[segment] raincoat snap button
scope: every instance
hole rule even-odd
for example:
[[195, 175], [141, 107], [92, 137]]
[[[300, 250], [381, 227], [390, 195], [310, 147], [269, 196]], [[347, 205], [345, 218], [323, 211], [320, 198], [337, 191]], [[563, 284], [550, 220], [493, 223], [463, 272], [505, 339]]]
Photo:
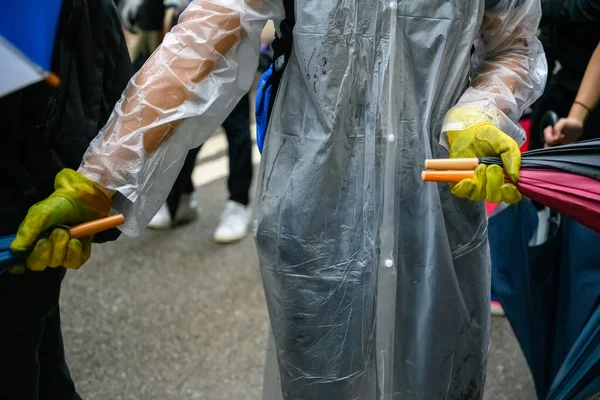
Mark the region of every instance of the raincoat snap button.
[[389, 259], [388, 258], [385, 262], [385, 266], [389, 268], [391, 268], [394, 264], [393, 260]]
[[391, 135], [388, 135], [387, 140], [390, 142], [394, 142], [395, 140], [395, 136], [393, 134], [389, 134]]

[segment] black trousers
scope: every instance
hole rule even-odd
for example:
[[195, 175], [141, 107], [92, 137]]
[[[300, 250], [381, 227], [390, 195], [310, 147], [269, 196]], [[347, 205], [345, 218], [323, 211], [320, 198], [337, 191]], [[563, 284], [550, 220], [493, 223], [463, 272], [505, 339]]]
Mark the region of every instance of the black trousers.
[[[250, 129], [250, 110], [249, 95], [245, 94], [224, 122], [223, 127], [226, 133], [228, 141], [229, 171], [228, 183], [229, 199], [245, 205], [249, 204], [249, 192], [251, 184], [253, 171], [252, 158], [252, 143]], [[194, 188], [191, 176], [195, 165], [197, 156], [202, 146], [190, 151], [187, 156], [182, 169], [167, 199], [167, 203], [171, 215], [175, 215], [180, 198], [183, 193], [189, 194], [193, 192]]]
[[60, 313], [59, 304], [60, 286], [66, 271], [62, 267], [41, 272], [27, 271], [21, 275], [12, 275], [4, 272], [0, 277], [0, 400], [81, 400], [76, 392], [65, 360], [63, 342], [60, 324]]

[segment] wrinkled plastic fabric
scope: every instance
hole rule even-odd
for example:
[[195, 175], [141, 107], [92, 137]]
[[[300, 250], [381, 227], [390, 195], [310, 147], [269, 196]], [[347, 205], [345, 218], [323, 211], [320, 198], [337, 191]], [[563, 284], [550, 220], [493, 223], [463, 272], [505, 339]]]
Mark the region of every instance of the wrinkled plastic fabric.
[[257, 68], [260, 49], [260, 34], [267, 20], [280, 21], [283, 17], [283, 7], [279, 0], [198, 0], [191, 3], [180, 17], [179, 21], [141, 70], [133, 77], [106, 125], [90, 145], [79, 171], [105, 187], [117, 191], [114, 207], [125, 215], [126, 222], [120, 229], [126, 234], [137, 235], [147, 224], [163, 203], [183, 164], [187, 151], [200, 145], [214, 133], [244, 94], [249, 91]]
[[[532, 35], [531, 26], [538, 26], [540, 18], [540, 6], [538, 1], [526, 0], [485, 0], [486, 11], [481, 22], [480, 33], [475, 43], [474, 52], [471, 61], [470, 85], [457, 103], [455, 108], [469, 106], [478, 111], [473, 113], [472, 120], [464, 121], [464, 114], [457, 119], [455, 113], [449, 112], [443, 126], [444, 131], [466, 129], [484, 118], [490, 120], [500, 129], [516, 140], [520, 146], [525, 142], [526, 135], [518, 120], [525, 110], [532, 104], [536, 97], [532, 97], [531, 93], [538, 93], [544, 88], [547, 74], [546, 58], [537, 56], [541, 51], [541, 43]], [[446, 145], [446, 136], [441, 135], [441, 144]], [[488, 97], [491, 92], [494, 96]]]
[[[445, 115], [457, 102], [478, 111], [458, 129], [489, 119], [522, 144], [524, 136], [517, 122], [522, 111], [540, 94], [546, 75], [546, 65], [535, 33], [540, 14], [538, 1], [444, 1], [430, 0], [398, 2], [396, 10], [384, 2], [338, 0], [330, 2], [297, 2], [293, 52], [277, 95], [262, 155], [256, 238], [273, 336], [267, 357], [264, 400], [293, 399], [481, 399], [488, 355], [490, 265], [484, 204], [467, 202], [450, 196], [447, 185], [426, 184], [419, 179], [425, 157], [448, 157], [441, 135]], [[469, 69], [473, 43], [479, 60]]]
[[[333, 2], [297, 1], [293, 53], [278, 91], [263, 150], [257, 200], [256, 240], [272, 330], [272, 345], [265, 373], [264, 399], [478, 399], [482, 397], [489, 344], [490, 265], [484, 204], [452, 198], [447, 185], [426, 184], [419, 178], [424, 159], [448, 157], [442, 133], [445, 113], [458, 102], [477, 111], [461, 127], [490, 119], [520, 142], [521, 129], [512, 129], [523, 109], [539, 95], [547, 73], [542, 50], [535, 34], [540, 14], [538, 0], [432, 0], [410, 1], [334, 0]], [[283, 19], [281, 2], [195, 1], [182, 17], [183, 22], [151, 58], [150, 66], [137, 75], [100, 138], [95, 140], [80, 169], [89, 177], [119, 192], [124, 201], [116, 206], [130, 221], [125, 231], [131, 233], [143, 227], [164, 200], [187, 151], [207, 138], [250, 87], [260, 47], [260, 29], [267, 18]], [[173, 74], [173, 64], [202, 65], [217, 37], [232, 33], [240, 43], [219, 59], [213, 72], [196, 83], [185, 82], [186, 102], [170, 107], [162, 89]], [[239, 15], [245, 35], [223, 30], [208, 17], [185, 22], [208, 4], [222, 4]], [[174, 126], [156, 146], [149, 146], [153, 128], [167, 124]]]

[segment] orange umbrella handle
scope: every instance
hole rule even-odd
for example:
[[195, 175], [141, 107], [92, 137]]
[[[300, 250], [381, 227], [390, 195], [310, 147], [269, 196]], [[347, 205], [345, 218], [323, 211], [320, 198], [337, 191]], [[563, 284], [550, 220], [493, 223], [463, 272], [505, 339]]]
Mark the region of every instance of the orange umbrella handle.
[[45, 80], [48, 83], [52, 86], [54, 87], [58, 87], [60, 84], [60, 78], [56, 75], [53, 73], [49, 73]]
[[436, 182], [457, 183], [464, 179], [472, 178], [474, 174], [474, 170], [466, 171], [441, 171], [427, 170], [422, 172], [422, 180], [428, 182]]
[[109, 229], [114, 228], [124, 223], [124, 216], [120, 214], [115, 215], [99, 219], [71, 227], [69, 231], [71, 238], [75, 238], [78, 239], [94, 235], [95, 234]]
[[449, 158], [445, 159], [425, 159], [425, 168], [433, 170], [472, 170], [476, 169], [479, 164], [479, 158]]

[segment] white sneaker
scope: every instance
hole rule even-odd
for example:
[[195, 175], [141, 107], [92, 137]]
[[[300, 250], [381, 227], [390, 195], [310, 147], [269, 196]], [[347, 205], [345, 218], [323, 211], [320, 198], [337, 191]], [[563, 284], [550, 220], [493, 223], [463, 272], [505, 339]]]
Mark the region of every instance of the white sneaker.
[[193, 194], [182, 194], [179, 203], [174, 219], [171, 215], [167, 204], [163, 204], [163, 205], [148, 225], [148, 228], [160, 230], [167, 230], [172, 228], [173, 226], [189, 222], [197, 218], [198, 214], [199, 203]]
[[224, 244], [237, 241], [243, 238], [247, 233], [251, 213], [244, 205], [230, 200], [220, 218], [220, 223], [214, 234], [214, 238], [215, 242]]
[[199, 201], [195, 197], [193, 193], [191, 194], [181, 194], [179, 203], [174, 220], [174, 225], [183, 224], [195, 220], [198, 216]]
[[152, 229], [165, 230], [172, 228], [172, 220], [168, 206], [164, 203], [152, 219], [148, 225], [148, 228]]

